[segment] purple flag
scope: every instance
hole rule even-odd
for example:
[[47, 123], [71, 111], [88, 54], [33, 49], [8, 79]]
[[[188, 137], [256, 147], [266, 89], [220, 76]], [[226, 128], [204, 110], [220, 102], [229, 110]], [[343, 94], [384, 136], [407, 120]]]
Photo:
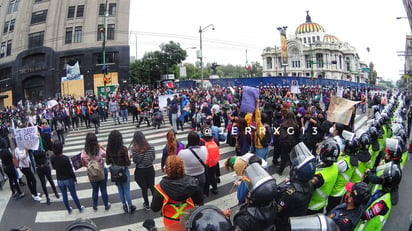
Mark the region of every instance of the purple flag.
[[243, 87], [243, 92], [242, 101], [240, 107], [240, 112], [246, 112], [244, 113], [250, 112], [254, 113], [256, 106], [256, 102], [259, 96], [259, 89], [254, 87], [244, 86]]

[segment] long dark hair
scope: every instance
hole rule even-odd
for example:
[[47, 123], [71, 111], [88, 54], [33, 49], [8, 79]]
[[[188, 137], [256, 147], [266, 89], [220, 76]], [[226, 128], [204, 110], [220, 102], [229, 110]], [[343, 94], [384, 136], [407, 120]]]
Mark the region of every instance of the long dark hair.
[[296, 118], [293, 112], [288, 112], [285, 117], [285, 119], [283, 123], [282, 122], [282, 126], [287, 127], [298, 127], [298, 125], [296, 119]]
[[135, 152], [140, 153], [145, 152], [151, 148], [151, 147], [146, 138], [144, 134], [140, 131], [136, 131], [133, 136], [133, 138], [129, 146], [133, 152]]
[[98, 155], [99, 153], [100, 148], [98, 143], [97, 136], [96, 137], [95, 133], [88, 133], [86, 136], [84, 150], [87, 155], [93, 157]]
[[194, 131], [190, 131], [188, 134], [188, 142], [186, 147], [197, 146], [199, 145], [200, 139], [199, 135]]
[[120, 151], [124, 146], [123, 142], [122, 135], [118, 130], [112, 130], [109, 135], [107, 145], [106, 153], [111, 156], [118, 156], [120, 152]]

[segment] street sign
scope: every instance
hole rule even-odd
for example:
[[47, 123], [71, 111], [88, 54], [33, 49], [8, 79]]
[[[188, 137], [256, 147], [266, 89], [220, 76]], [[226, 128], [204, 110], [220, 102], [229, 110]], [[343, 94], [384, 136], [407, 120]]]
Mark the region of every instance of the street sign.
[[370, 73], [371, 69], [370, 71], [370, 68], [362, 68], [362, 70], [363, 72]]

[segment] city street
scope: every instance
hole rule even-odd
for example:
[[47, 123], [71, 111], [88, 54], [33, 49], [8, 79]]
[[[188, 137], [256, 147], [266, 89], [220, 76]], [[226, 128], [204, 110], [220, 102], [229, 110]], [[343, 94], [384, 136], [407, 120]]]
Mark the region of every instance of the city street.
[[[133, 163], [130, 170], [132, 176], [131, 187], [133, 203], [138, 207], [133, 215], [123, 213], [122, 205], [119, 200], [116, 185], [109, 180], [108, 187], [109, 199], [112, 205], [110, 211], [105, 211], [100, 198], [98, 212], [93, 211], [91, 197], [91, 187], [84, 167], [76, 172], [78, 182], [76, 188], [81, 203], [86, 207], [85, 212], [81, 214], [75, 209], [70, 216], [65, 209], [61, 199], [57, 199], [51, 194], [51, 205], [47, 205], [45, 196], [40, 203], [32, 200], [27, 186], [22, 187], [27, 196], [17, 201], [10, 198], [11, 194], [8, 183], [0, 193], [0, 204], [1, 230], [9, 230], [14, 227], [26, 225], [35, 230], [61, 230], [77, 218], [84, 217], [92, 219], [100, 229], [105, 231], [118, 230], [145, 230], [142, 226], [143, 221], [148, 218], [154, 218], [157, 226], [162, 226], [160, 212], [144, 211], [140, 190], [133, 178], [134, 169]], [[225, 159], [230, 156], [235, 154], [234, 148], [222, 142], [221, 146], [221, 159], [220, 164], [222, 176], [217, 195], [212, 194], [206, 199], [206, 203], [215, 205], [222, 209], [237, 205], [236, 195], [233, 191], [233, 173], [229, 173], [223, 168]], [[409, 197], [412, 184], [410, 178], [411, 165], [409, 162], [404, 169], [404, 176], [400, 190], [400, 203], [393, 210], [391, 217], [387, 223], [384, 230], [406, 230], [409, 225], [409, 214], [412, 213], [412, 208], [408, 207], [411, 201]], [[143, 124], [139, 129], [144, 133], [151, 144], [155, 146], [156, 154], [155, 168], [156, 172], [156, 184], [164, 176], [160, 169], [161, 154], [166, 140], [166, 133], [169, 129], [168, 121], [159, 129], [154, 129]], [[99, 130], [98, 138], [101, 144], [106, 145], [108, 135], [111, 130], [116, 129], [123, 133], [124, 144], [128, 146], [136, 129], [131, 121], [114, 126], [112, 120], [105, 121]], [[67, 134], [64, 154], [71, 156], [81, 153], [86, 133], [95, 131], [92, 129], [82, 129], [78, 131], [71, 131]], [[367, 114], [357, 113], [355, 125], [356, 129], [366, 129]], [[268, 161], [270, 172], [279, 183], [290, 173], [287, 168], [282, 177], [273, 173], [277, 170], [271, 165], [271, 156]], [[185, 130], [177, 134], [177, 139], [186, 143], [186, 138], [189, 131], [189, 125], [185, 123]], [[37, 188], [41, 193], [40, 181], [38, 181]], [[73, 207], [75, 205], [70, 201]]]

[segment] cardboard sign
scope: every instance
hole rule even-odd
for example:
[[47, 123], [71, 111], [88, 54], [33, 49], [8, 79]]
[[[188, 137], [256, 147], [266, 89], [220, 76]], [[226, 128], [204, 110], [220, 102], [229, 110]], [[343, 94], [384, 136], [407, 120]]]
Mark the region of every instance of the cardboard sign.
[[330, 100], [330, 104], [327, 113], [327, 119], [331, 122], [342, 123], [340, 124], [348, 125], [350, 121], [354, 107], [352, 107], [361, 101], [353, 101], [343, 98], [336, 96], [332, 96]]
[[240, 112], [246, 112], [244, 113], [250, 112], [254, 113], [256, 106], [256, 102], [259, 96], [259, 89], [254, 87], [244, 86], [243, 87], [243, 92], [242, 101], [240, 107]]
[[80, 153], [76, 155], [71, 157], [70, 159], [72, 163], [72, 167], [73, 165], [74, 170], [77, 170], [81, 168], [82, 167], [81, 158], [81, 153]]
[[37, 127], [33, 126], [31, 127], [23, 128], [19, 128], [15, 129], [15, 139], [18, 147], [22, 147], [26, 149], [33, 150], [37, 150], [39, 147], [39, 139]]

